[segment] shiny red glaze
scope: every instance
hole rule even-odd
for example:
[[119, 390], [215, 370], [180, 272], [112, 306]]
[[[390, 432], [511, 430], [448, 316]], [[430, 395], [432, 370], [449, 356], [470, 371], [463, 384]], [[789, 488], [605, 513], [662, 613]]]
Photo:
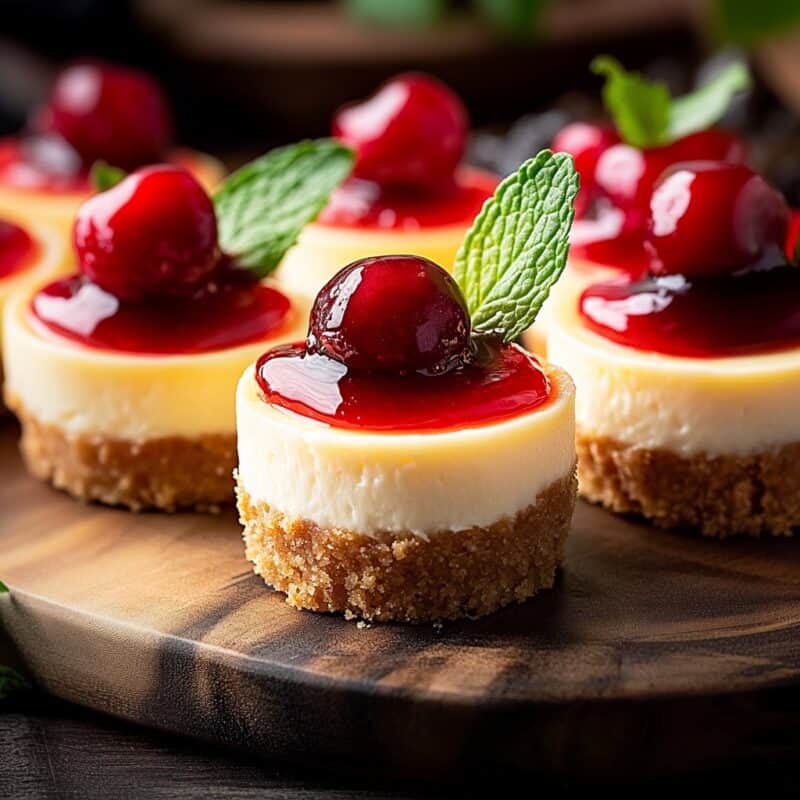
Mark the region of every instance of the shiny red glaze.
[[6, 220], [0, 220], [0, 279], [6, 278], [27, 268], [33, 264], [38, 250], [37, 244], [27, 232], [19, 226]]
[[310, 350], [323, 353], [354, 369], [369, 369], [399, 372], [426, 371], [433, 373], [444, 372], [467, 357], [470, 349], [470, 318], [461, 290], [451, 276], [434, 262], [419, 256], [391, 255], [360, 259], [343, 268], [323, 286], [316, 298], [310, 316], [308, 343]]
[[485, 201], [493, 195], [499, 181], [495, 175], [475, 169], [460, 168], [451, 182], [438, 187], [435, 191], [383, 187], [374, 182], [353, 177], [335, 189], [328, 204], [316, 221], [320, 224], [335, 227], [411, 231], [460, 224], [469, 225], [481, 209]]
[[204, 189], [189, 172], [179, 167], [160, 165], [135, 171], [111, 189], [93, 196], [80, 207], [73, 227], [73, 239], [81, 271], [95, 283], [123, 300], [134, 301], [154, 296], [182, 294], [192, 291], [211, 276], [219, 262], [216, 219], [212, 202]]
[[217, 284], [214, 292], [206, 292], [191, 298], [166, 298], [145, 303], [126, 303], [80, 276], [76, 275], [50, 283], [33, 297], [31, 307], [33, 317], [49, 331], [91, 348], [142, 355], [179, 355], [203, 353], [257, 342], [278, 333], [287, 321], [291, 306], [290, 300], [276, 289], [257, 283], [228, 280]]
[[783, 263], [790, 218], [790, 210], [783, 196], [756, 173], [742, 165], [708, 161], [691, 161], [673, 165], [658, 182], [651, 198], [646, 245], [652, 256], [650, 272], [655, 275], [680, 274], [697, 278], [718, 275], [756, 267], [772, 267]]
[[392, 433], [436, 433], [497, 423], [534, 410], [556, 395], [536, 358], [514, 345], [506, 345], [486, 353], [484, 360], [475, 360], [442, 375], [431, 376], [415, 373], [405, 375], [383, 372], [353, 370], [325, 355], [307, 352], [303, 343], [276, 348], [264, 354], [257, 363], [256, 378], [266, 402], [337, 428]]
[[54, 133], [62, 137], [77, 151], [87, 166], [99, 158], [127, 170], [164, 159], [172, 138], [172, 121], [168, 103], [158, 84], [144, 73], [131, 69], [95, 63], [80, 63], [63, 70], [53, 86], [47, 103], [34, 117], [32, 127], [36, 132]]
[[796, 267], [784, 266], [768, 270], [753, 271], [737, 276], [729, 275], [692, 281], [682, 276], [674, 275], [634, 282], [617, 281], [593, 285], [582, 292], [579, 307], [584, 324], [593, 331], [610, 340], [635, 349], [677, 356], [712, 358], [771, 352], [800, 346], [800, 314], [797, 307], [800, 294], [800, 271]]
[[789, 230], [786, 247], [786, 254], [789, 259], [795, 261], [797, 249], [800, 242], [800, 211], [792, 211]]
[[452, 180], [453, 174], [463, 155], [468, 127], [467, 113], [459, 98], [444, 84], [427, 75], [411, 73], [392, 78], [367, 100], [344, 107], [333, 117], [332, 134], [356, 151], [355, 176], [387, 186], [435, 188]]

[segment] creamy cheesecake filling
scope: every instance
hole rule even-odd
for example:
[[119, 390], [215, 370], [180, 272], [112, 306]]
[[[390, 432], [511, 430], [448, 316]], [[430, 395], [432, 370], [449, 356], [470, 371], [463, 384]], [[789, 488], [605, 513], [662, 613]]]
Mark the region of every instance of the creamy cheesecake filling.
[[276, 334], [262, 340], [234, 348], [189, 355], [144, 356], [91, 349], [64, 339], [35, 322], [29, 310], [31, 292], [23, 292], [9, 302], [4, 318], [4, 354], [6, 393], [42, 425], [52, 425], [71, 435], [92, 434], [128, 440], [143, 440], [157, 437], [232, 434], [235, 430], [234, 389], [243, 369], [268, 347], [305, 337], [308, 306], [305, 300], [292, 298], [293, 307], [286, 325]]
[[471, 220], [465, 223], [413, 231], [391, 230], [366, 230], [355, 228], [341, 228], [313, 223], [307, 226], [300, 235], [298, 242], [287, 254], [275, 274], [276, 279], [290, 291], [314, 297], [324, 284], [341, 269], [355, 260], [380, 254], [407, 254], [423, 256], [451, 271], [457, 253]]
[[236, 398], [240, 483], [253, 502], [264, 503], [284, 515], [305, 519], [322, 527], [339, 528], [362, 534], [411, 532], [424, 538], [437, 531], [456, 531], [491, 525], [530, 506], [542, 491], [575, 469], [574, 388], [568, 374], [550, 365], [546, 368], [554, 390], [554, 398], [541, 408], [499, 424], [430, 434], [384, 434], [336, 429], [266, 404], [261, 395], [251, 366], [240, 379]]
[[579, 432], [651, 449], [666, 449], [686, 457], [699, 454], [748, 456], [800, 440], [800, 350], [746, 356], [706, 359], [675, 357], [641, 351], [616, 344], [586, 329], [578, 314], [578, 290], [558, 295], [548, 331], [548, 355], [571, 374], [577, 387], [576, 418]]

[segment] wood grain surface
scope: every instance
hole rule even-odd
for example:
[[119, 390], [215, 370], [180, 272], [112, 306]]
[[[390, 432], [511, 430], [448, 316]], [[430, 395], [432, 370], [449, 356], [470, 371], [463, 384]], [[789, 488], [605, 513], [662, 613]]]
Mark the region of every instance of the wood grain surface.
[[41, 686], [56, 696], [139, 723], [285, 759], [350, 770], [428, 776], [491, 770], [605, 777], [655, 775], [800, 752], [800, 541], [720, 542], [658, 532], [585, 505], [579, 506], [569, 544], [567, 565], [555, 590], [482, 620], [435, 627], [359, 626], [338, 617], [294, 611], [249, 571], [234, 516], [134, 514], [78, 504], [25, 476], [15, 450], [16, 428], [7, 425], [0, 433], [0, 575], [13, 592], [0, 600], [0, 618]]

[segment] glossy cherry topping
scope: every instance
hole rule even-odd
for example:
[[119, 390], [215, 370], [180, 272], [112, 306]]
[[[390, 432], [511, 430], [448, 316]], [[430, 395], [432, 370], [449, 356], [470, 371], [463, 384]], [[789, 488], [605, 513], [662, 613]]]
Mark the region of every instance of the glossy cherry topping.
[[0, 220], [0, 280], [28, 268], [34, 261], [38, 248], [31, 236], [21, 227], [6, 220]]
[[660, 180], [651, 197], [646, 245], [652, 256], [650, 270], [653, 275], [680, 274], [697, 278], [762, 267], [770, 267], [783, 263], [790, 218], [790, 210], [783, 196], [756, 173], [743, 165], [706, 161], [692, 161], [674, 165]]
[[92, 348], [143, 355], [173, 355], [202, 353], [256, 342], [275, 334], [288, 322], [291, 305], [290, 300], [277, 290], [259, 283], [237, 281], [232, 277], [214, 284], [213, 291], [206, 291], [190, 298], [161, 298], [142, 303], [126, 303], [78, 275], [50, 283], [34, 296], [31, 306], [33, 317], [50, 332]]
[[676, 356], [707, 358], [763, 353], [800, 346], [800, 314], [797, 307], [800, 294], [800, 269], [791, 265], [764, 271], [753, 271], [742, 274], [692, 280], [678, 274], [631, 283], [622, 281], [597, 284], [586, 289], [580, 298], [580, 310], [585, 326], [606, 338], [636, 349]]
[[[572, 255], [620, 269], [633, 277], [639, 277], [645, 270], [650, 259], [644, 247], [650, 200], [655, 184], [663, 172], [675, 163], [690, 160], [718, 160], [743, 164], [747, 155], [746, 147], [738, 137], [725, 131], [712, 129], [692, 134], [664, 147], [642, 150], [621, 142], [605, 146], [597, 156], [590, 181], [582, 176], [582, 196], [572, 234]], [[588, 187], [588, 196], [583, 190], [583, 185]]]
[[332, 134], [356, 151], [355, 176], [386, 186], [434, 189], [440, 185], [450, 183], [464, 151], [468, 126], [467, 114], [461, 101], [448, 87], [431, 77], [420, 74], [405, 74], [388, 81], [368, 100], [342, 108], [333, 118]]
[[394, 255], [366, 258], [353, 262], [335, 275], [319, 292], [311, 312], [307, 347], [311, 353], [322, 353], [353, 369], [410, 372], [442, 373], [461, 363], [468, 357], [470, 349], [470, 320], [465, 301], [458, 285], [446, 271], [428, 259], [417, 256]]
[[79, 210], [74, 224], [73, 239], [81, 271], [100, 287], [124, 300], [135, 301], [145, 297], [186, 294], [195, 290], [208, 280], [219, 264], [216, 218], [212, 202], [205, 191], [190, 173], [179, 167], [161, 165], [145, 168], [131, 174], [110, 190], [97, 194], [84, 203]]
[[172, 123], [168, 103], [157, 83], [148, 76], [136, 70], [96, 63], [80, 63], [65, 69], [56, 80], [46, 104], [34, 117], [33, 129], [40, 133], [56, 134], [69, 143], [87, 165], [98, 159], [103, 159], [121, 168], [130, 169], [149, 163], [163, 160], [172, 138]]
[[540, 407], [555, 394], [537, 360], [513, 344], [485, 350], [482, 356], [442, 375], [400, 374], [382, 371], [354, 370], [324, 354], [308, 352], [303, 343], [275, 348], [263, 355], [256, 364], [256, 379], [266, 401], [275, 406], [338, 428], [391, 433], [439, 432], [496, 423]]
[[332, 226], [411, 231], [471, 222], [497, 187], [498, 179], [493, 175], [476, 169], [459, 168], [451, 182], [439, 186], [435, 191], [428, 189], [387, 187], [359, 178], [351, 178], [333, 191], [328, 204], [316, 221], [320, 224]]

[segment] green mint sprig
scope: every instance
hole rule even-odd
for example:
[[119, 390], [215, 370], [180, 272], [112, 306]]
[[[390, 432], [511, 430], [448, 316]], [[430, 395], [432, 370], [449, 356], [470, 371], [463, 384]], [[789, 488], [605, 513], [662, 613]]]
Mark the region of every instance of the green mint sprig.
[[749, 71], [743, 62], [734, 62], [718, 72], [711, 80], [694, 91], [678, 98], [673, 98], [664, 82], [648, 80], [638, 73], [626, 71], [616, 59], [606, 55], [596, 57], [591, 64], [592, 71], [606, 78], [603, 90], [603, 102], [614, 121], [620, 135], [627, 144], [642, 148], [664, 146], [683, 137], [710, 127], [721, 119], [735, 94], [748, 88], [751, 83]]
[[127, 173], [123, 170], [108, 163], [102, 160], [97, 160], [92, 165], [90, 172], [90, 181], [92, 185], [97, 191], [102, 192], [114, 187], [126, 177]]
[[579, 179], [570, 155], [543, 150], [500, 183], [493, 197], [488, 200], [467, 233], [455, 259], [454, 276], [464, 294], [475, 333], [499, 337], [506, 342], [512, 341], [533, 323], [551, 288], [565, 268], [569, 246], [569, 234], [574, 214], [573, 202], [579, 188]]
[[296, 241], [304, 226], [314, 220], [327, 203], [331, 193], [351, 172], [355, 154], [349, 149], [331, 138], [304, 142], [273, 150], [238, 170], [228, 177], [214, 195], [220, 246], [225, 253], [232, 257], [235, 266], [249, 271], [259, 278], [264, 277], [276, 268], [285, 254]]
[[17, 671], [10, 667], [4, 665], [0, 665], [0, 701], [4, 701], [13, 695], [25, 691], [29, 691], [33, 688], [31, 683]]
[[9, 589], [6, 584], [1, 581], [0, 582], [0, 594], [9, 593]]

